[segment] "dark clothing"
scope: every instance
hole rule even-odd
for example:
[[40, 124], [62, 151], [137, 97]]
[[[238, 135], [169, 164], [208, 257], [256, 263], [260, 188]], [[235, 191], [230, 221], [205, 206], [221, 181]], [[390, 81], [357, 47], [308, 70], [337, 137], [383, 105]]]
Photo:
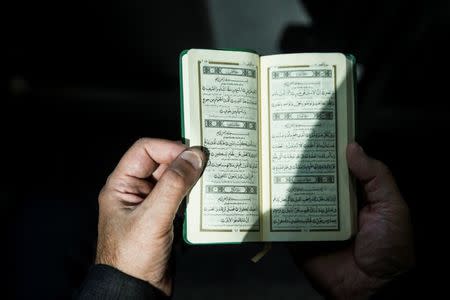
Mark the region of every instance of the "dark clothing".
[[75, 298], [78, 299], [157, 299], [163, 299], [165, 298], [162, 293], [147, 282], [133, 277], [118, 270], [110, 266], [101, 264], [92, 266], [84, 282]]

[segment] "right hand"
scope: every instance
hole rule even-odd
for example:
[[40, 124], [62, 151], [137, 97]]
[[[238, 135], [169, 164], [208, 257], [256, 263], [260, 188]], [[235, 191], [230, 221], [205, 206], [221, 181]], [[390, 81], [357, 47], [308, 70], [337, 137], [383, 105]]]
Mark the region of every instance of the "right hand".
[[384, 164], [368, 156], [358, 144], [354, 143], [349, 145], [347, 149], [347, 159], [349, 168], [355, 177], [360, 181], [364, 188], [365, 205], [359, 214], [359, 230], [351, 245], [341, 250], [312, 255], [305, 257], [300, 256], [301, 248], [291, 249], [297, 263], [301, 265], [305, 272], [319, 292], [337, 299], [366, 299], [392, 279], [410, 269], [414, 264], [415, 260], [413, 248], [412, 232], [408, 208], [399, 191], [392, 175]]
[[129, 275], [146, 281], [169, 296], [172, 290], [172, 279], [168, 271], [168, 265], [173, 239], [173, 221], [181, 201], [200, 177], [207, 162], [208, 157], [201, 147], [194, 147], [188, 148], [182, 144], [165, 140], [145, 138], [136, 142], [122, 158], [114, 171], [109, 177], [99, 196], [99, 216], [97, 254], [96, 263], [109, 265]]

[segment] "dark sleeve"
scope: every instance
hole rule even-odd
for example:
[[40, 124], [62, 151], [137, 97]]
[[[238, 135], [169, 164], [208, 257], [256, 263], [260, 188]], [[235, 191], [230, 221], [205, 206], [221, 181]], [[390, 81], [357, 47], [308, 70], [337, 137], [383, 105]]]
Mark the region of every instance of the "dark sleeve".
[[99, 264], [91, 267], [87, 276], [74, 299], [149, 299], [153, 300], [158, 299], [168, 299], [162, 293], [147, 282], [136, 278], [122, 272], [110, 266]]

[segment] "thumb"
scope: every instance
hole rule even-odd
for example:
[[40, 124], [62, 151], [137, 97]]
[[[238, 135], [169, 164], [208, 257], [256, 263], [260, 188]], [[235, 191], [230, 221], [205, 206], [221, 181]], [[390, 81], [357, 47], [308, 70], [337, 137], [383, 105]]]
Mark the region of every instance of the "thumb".
[[147, 198], [142, 204], [145, 213], [150, 215], [149, 219], [163, 227], [167, 226], [170, 227], [174, 219], [179, 206], [182, 200], [200, 177], [207, 163], [208, 157], [206, 148], [196, 146], [187, 149], [180, 154], [168, 167], [164, 172]]
[[348, 144], [347, 151], [347, 159], [349, 168], [354, 176], [364, 185], [365, 192], [367, 193], [367, 201], [370, 203], [382, 202], [388, 200], [401, 199], [401, 197], [394, 178], [386, 165], [379, 161], [368, 156], [364, 151], [360, 145], [356, 143]]

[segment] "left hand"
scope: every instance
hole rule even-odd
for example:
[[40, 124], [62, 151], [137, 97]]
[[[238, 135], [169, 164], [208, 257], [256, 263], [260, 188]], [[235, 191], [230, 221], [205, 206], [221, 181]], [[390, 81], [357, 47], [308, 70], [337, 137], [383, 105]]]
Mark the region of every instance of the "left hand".
[[171, 295], [172, 283], [167, 269], [173, 240], [173, 222], [175, 215], [182, 200], [201, 175], [207, 161], [207, 155], [198, 147], [187, 148], [183, 145], [172, 141], [146, 138], [137, 141], [123, 157], [113, 172], [109, 177], [99, 196], [99, 212], [98, 237], [96, 263], [110, 265], [132, 276], [146, 281], [162, 291], [167, 295]]

